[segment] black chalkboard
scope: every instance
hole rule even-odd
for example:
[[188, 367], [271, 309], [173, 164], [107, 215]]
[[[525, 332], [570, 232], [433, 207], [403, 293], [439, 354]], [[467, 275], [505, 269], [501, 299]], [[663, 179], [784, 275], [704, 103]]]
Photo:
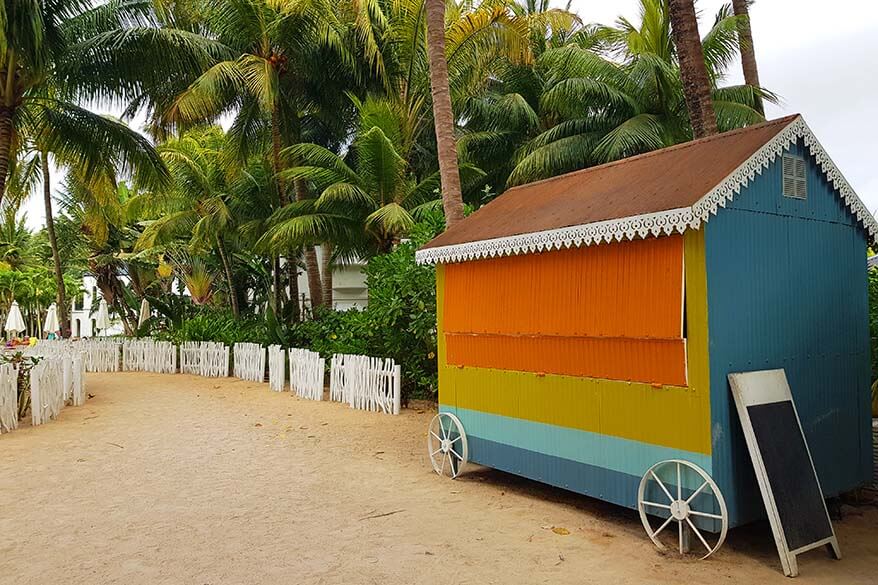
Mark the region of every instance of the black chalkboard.
[[787, 543], [787, 547], [791, 551], [834, 535], [832, 529], [802, 433], [792, 403], [787, 400], [748, 406], [747, 410], [763, 461]]

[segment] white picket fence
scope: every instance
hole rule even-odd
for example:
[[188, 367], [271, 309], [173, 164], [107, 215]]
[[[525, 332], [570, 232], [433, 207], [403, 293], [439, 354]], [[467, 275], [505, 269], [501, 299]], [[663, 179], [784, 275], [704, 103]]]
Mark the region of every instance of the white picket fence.
[[324, 392], [324, 382], [325, 360], [316, 352], [299, 348], [289, 348], [289, 368], [290, 390], [303, 398], [314, 400], [322, 400]]
[[133, 371], [163, 373], [177, 373], [177, 348], [173, 343], [165, 341], [157, 341], [149, 338], [125, 340], [122, 345], [122, 371]]
[[78, 353], [74, 353], [62, 358], [63, 376], [63, 396], [65, 401], [70, 400], [74, 406], [79, 406], [84, 405], [87, 397], [85, 389], [85, 362], [82, 355]]
[[18, 372], [12, 364], [0, 364], [0, 433], [10, 432], [18, 427], [18, 401], [17, 382]]
[[118, 372], [120, 369], [120, 351], [121, 345], [120, 341], [100, 339], [88, 339], [73, 343], [80, 346], [84, 353], [86, 371], [91, 372]]
[[391, 414], [399, 414], [401, 403], [401, 367], [392, 360], [359, 355], [335, 354], [332, 359], [330, 370], [330, 399], [349, 404], [352, 408], [370, 411], [379, 411]]
[[180, 345], [180, 369], [181, 373], [198, 375], [208, 377], [228, 377], [230, 352], [228, 346], [218, 342], [185, 342]]
[[254, 343], [234, 343], [234, 377], [248, 381], [259, 382], [263, 382], [265, 378], [265, 367], [266, 353], [264, 348], [260, 344]]
[[269, 380], [270, 389], [277, 392], [281, 392], [284, 390], [285, 380], [286, 366], [285, 362], [286, 354], [282, 346], [278, 345], [269, 345], [268, 350]]
[[[145, 371], [160, 373], [175, 373], [177, 369], [177, 347], [169, 342], [161, 342], [146, 338], [125, 340], [93, 339], [76, 341], [64, 340], [44, 340], [34, 347], [21, 348], [22, 353], [42, 358], [30, 371], [32, 424], [36, 426], [56, 418], [65, 404], [82, 405], [86, 402], [85, 372]], [[358, 355], [335, 354], [330, 362], [330, 399], [348, 404], [355, 409], [399, 414], [401, 398], [401, 369], [393, 360]], [[267, 356], [269, 371], [269, 387], [275, 391], [283, 391], [287, 373], [286, 364], [287, 352], [279, 345], [272, 345], [267, 349], [256, 343], [236, 343], [234, 347], [234, 377], [263, 383]], [[179, 368], [182, 373], [211, 377], [228, 377], [232, 347], [216, 342], [184, 342], [179, 347]], [[323, 400], [325, 361], [317, 352], [299, 348], [289, 348], [289, 389], [304, 399]], [[8, 432], [18, 427], [18, 398], [17, 369], [11, 364], [0, 364], [0, 432]]]
[[64, 372], [63, 359], [59, 357], [44, 357], [30, 370], [30, 389], [32, 424], [36, 426], [47, 422], [56, 418], [64, 404]]

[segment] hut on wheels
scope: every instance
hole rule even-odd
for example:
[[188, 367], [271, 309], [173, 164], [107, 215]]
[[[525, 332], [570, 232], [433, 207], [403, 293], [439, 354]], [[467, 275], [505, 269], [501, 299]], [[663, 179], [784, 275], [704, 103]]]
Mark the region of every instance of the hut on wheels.
[[[665, 492], [669, 501], [645, 513], [681, 520], [681, 500], [692, 504], [690, 496], [715, 496], [698, 524], [716, 532], [756, 519], [764, 510], [726, 377], [731, 372], [783, 368], [786, 372], [824, 493], [830, 496], [858, 487], [869, 479], [871, 462], [869, 398], [870, 362], [866, 257], [878, 226], [800, 116], [795, 115], [511, 189], [417, 251], [418, 262], [436, 264], [440, 411], [429, 432], [430, 454], [437, 472], [455, 476], [467, 460], [636, 509], [651, 494]], [[644, 491], [643, 485], [663, 461], [670, 465], [659, 488]], [[696, 480], [681, 480], [681, 464]]]

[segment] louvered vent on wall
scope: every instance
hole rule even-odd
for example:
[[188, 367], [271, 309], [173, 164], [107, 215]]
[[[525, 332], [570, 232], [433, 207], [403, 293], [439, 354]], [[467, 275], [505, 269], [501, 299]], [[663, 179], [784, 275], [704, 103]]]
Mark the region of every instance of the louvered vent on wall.
[[787, 197], [802, 199], [807, 199], [806, 164], [804, 159], [797, 156], [784, 154], [782, 158], [783, 174], [783, 195]]

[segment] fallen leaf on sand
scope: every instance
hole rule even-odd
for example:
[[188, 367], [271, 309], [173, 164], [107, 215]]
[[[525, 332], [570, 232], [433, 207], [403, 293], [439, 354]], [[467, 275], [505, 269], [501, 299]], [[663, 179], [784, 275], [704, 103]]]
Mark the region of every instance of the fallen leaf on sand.
[[552, 532], [559, 535], [569, 535], [570, 533], [571, 532], [567, 529], [562, 527], [552, 527]]

